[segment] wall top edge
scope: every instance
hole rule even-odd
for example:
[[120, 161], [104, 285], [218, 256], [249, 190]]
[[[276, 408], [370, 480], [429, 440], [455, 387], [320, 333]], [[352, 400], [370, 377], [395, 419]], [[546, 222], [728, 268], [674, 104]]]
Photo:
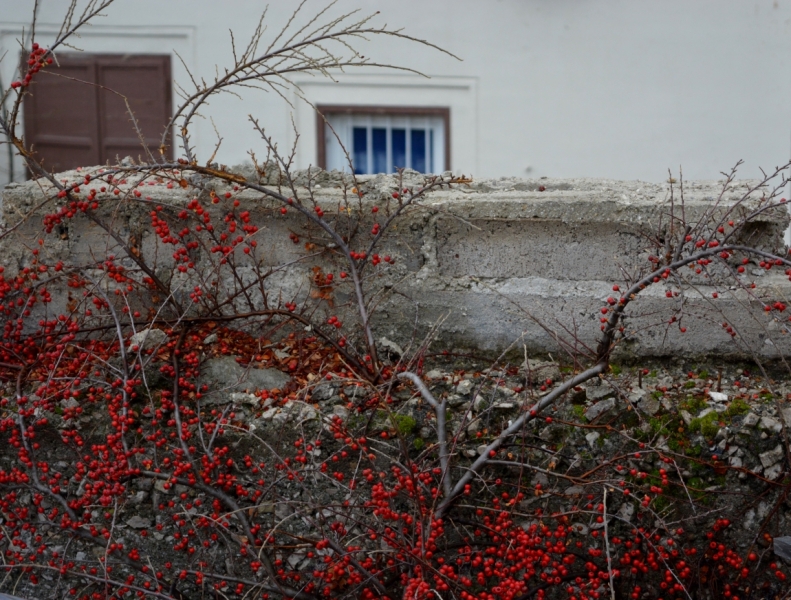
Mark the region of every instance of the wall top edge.
[[[432, 191], [421, 204], [430, 208], [440, 209], [469, 218], [528, 218], [621, 220], [630, 214], [635, 218], [663, 212], [673, 204], [680, 208], [682, 197], [681, 185], [677, 182], [653, 183], [646, 182], [588, 178], [554, 179], [500, 178], [473, 180], [469, 183]], [[698, 213], [712, 207], [724, 209], [740, 202], [749, 194], [751, 199], [744, 201], [745, 208], [754, 207], [762, 197], [777, 193], [776, 200], [784, 193], [782, 188], [755, 180], [734, 180], [727, 185], [722, 181], [683, 181], [684, 206]], [[298, 172], [293, 176], [300, 189], [310, 185], [318, 202], [330, 206], [347, 196], [355, 184], [350, 175], [335, 171], [329, 172], [313, 169]], [[417, 189], [427, 181], [427, 176], [406, 170], [401, 180], [395, 175], [360, 176], [355, 183], [365, 194], [363, 203], [380, 203], [401, 187]], [[6, 216], [12, 206], [18, 209], [31, 206], [54, 189], [45, 179], [9, 184], [2, 192]], [[181, 173], [174, 173], [170, 189], [165, 180], [149, 186], [150, 176], [140, 188], [143, 196], [162, 202], [184, 203], [196, 196], [193, 186], [183, 189], [177, 183], [181, 178]], [[254, 171], [251, 165], [240, 165], [226, 170], [277, 191], [277, 174], [269, 173], [263, 177]], [[104, 167], [89, 167], [57, 174], [56, 180], [74, 183], [84, 180], [86, 174], [98, 175]], [[185, 174], [187, 180], [209, 190], [230, 191], [232, 186], [224, 181]], [[132, 189], [142, 176], [137, 173], [129, 173], [126, 183], [118, 186], [121, 191]], [[758, 220], [786, 220], [788, 216], [773, 210], [760, 216]], [[233, 193], [241, 199], [260, 198], [260, 192], [248, 190]], [[104, 195], [112, 197], [109, 190]]]

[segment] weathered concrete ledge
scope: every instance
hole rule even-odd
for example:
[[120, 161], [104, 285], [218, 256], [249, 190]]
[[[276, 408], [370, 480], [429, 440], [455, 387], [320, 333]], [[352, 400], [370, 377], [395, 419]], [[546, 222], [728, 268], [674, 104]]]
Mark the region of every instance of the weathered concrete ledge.
[[[433, 192], [422, 204], [401, 217], [379, 251], [395, 257], [395, 265], [369, 270], [368, 284], [381, 298], [376, 316], [378, 332], [402, 344], [415, 343], [435, 324], [440, 323], [434, 349], [465, 347], [494, 353], [515, 344], [532, 352], [561, 352], [559, 337], [576, 340], [577, 348], [594, 345], [600, 330], [600, 309], [615, 285], [648, 268], [650, 238], [667, 234], [671, 204], [670, 184], [597, 180], [533, 180], [505, 179], [483, 181]], [[787, 313], [763, 313], [762, 299], [781, 300], [791, 297], [791, 285], [785, 275], [749, 264], [743, 277], [757, 286], [748, 294], [742, 290], [713, 287], [710, 280], [690, 272], [672, 288], [683, 292], [685, 333], [666, 324], [680, 298], [667, 299], [663, 284], [647, 289], [631, 309], [626, 324], [629, 337], [619, 350], [626, 356], [690, 356], [713, 354], [734, 358], [777, 357], [791, 348], [785, 328]], [[340, 270], [341, 263], [327, 253], [302, 263], [307, 253], [303, 243], [293, 244], [288, 234], [295, 233], [320, 248], [329, 240], [293, 212], [281, 216], [278, 205], [254, 192], [237, 192], [219, 180], [191, 179], [187, 188], [146, 181], [138, 188], [132, 175], [123, 183], [98, 195], [103, 220], [112, 222], [124, 240], [134, 238], [136, 245], [179, 295], [187, 282], [151, 231], [148, 214], [154, 204], [181, 208], [195, 196], [207, 200], [212, 190], [221, 197], [229, 191], [259, 228], [254, 259], [261, 267], [277, 270], [266, 283], [273, 297], [305, 297], [310, 289], [311, 266], [318, 264], [326, 270]], [[40, 215], [24, 218], [52, 192], [48, 184], [30, 182], [8, 186], [3, 192], [3, 227], [18, 227], [0, 242], [0, 252], [8, 274], [25, 265], [42, 230]], [[65, 223], [55, 241], [46, 245], [46, 256], [88, 265], [104, 252], [119, 255], [120, 247], [83, 216]], [[755, 182], [737, 182], [722, 193], [723, 182], [688, 182], [684, 188], [684, 216], [692, 224], [713, 213], [724, 215]], [[323, 172], [302, 177], [329, 218], [344, 229], [357, 218], [342, 209], [349, 186], [340, 174]], [[786, 211], [778, 209], [757, 216], [741, 241], [784, 254], [783, 234], [790, 220]], [[395, 177], [382, 175], [364, 178], [360, 231], [369, 232], [372, 220], [370, 207], [377, 204], [384, 215], [398, 183]], [[339, 284], [334, 291], [335, 311], [349, 302], [351, 289]], [[59, 174], [61, 180], [79, 181], [88, 170]], [[740, 333], [735, 343], [720, 323], [729, 321]], [[404, 184], [419, 186], [423, 177], [407, 172]], [[256, 277], [251, 263], [239, 268], [246, 280]], [[677, 187], [672, 202], [678, 212], [681, 198]], [[752, 206], [749, 202], [735, 211], [737, 217]], [[55, 210], [55, 199], [38, 212]], [[224, 206], [205, 204], [219, 215]], [[361, 234], [360, 251], [370, 238]], [[198, 269], [206, 257], [195, 256]]]

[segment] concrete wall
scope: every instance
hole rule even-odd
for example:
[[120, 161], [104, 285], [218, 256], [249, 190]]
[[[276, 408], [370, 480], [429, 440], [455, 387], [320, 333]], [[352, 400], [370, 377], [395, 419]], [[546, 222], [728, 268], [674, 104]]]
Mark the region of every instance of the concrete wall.
[[[648, 267], [649, 237], [657, 234], [660, 219], [667, 224], [669, 185], [607, 180], [538, 180], [498, 179], [431, 193], [422, 207], [403, 216], [378, 252], [396, 257], [395, 265], [367, 269], [366, 286], [378, 295], [377, 332], [402, 344], [416, 343], [435, 324], [440, 324], [434, 349], [464, 348], [496, 353], [515, 343], [531, 352], [559, 352], [556, 334], [569, 339], [576, 335], [580, 344], [595, 345], [599, 332], [600, 311], [615, 283], [623, 286], [627, 274], [636, 274]], [[664, 284], [648, 288], [630, 308], [626, 326], [630, 336], [620, 350], [626, 356], [694, 356], [704, 354], [738, 357], [775, 356], [790, 349], [786, 333], [787, 313], [763, 313], [761, 299], [787, 302], [791, 289], [787, 276], [749, 264], [743, 280], [757, 283], [751, 295], [713, 282], [690, 271], [671, 288], [685, 292], [684, 332], [666, 325], [680, 299], [666, 299]], [[236, 195], [260, 229], [252, 261], [240, 255], [242, 280], [255, 280], [254, 264], [277, 271], [266, 283], [271, 299], [304, 299], [311, 288], [311, 267], [317, 264], [337, 275], [344, 265], [327, 254], [306, 259], [305, 241], [323, 242], [320, 231], [305, 229], [303, 219], [291, 211], [284, 217], [272, 202], [250, 191]], [[173, 270], [172, 247], [159, 244], [146, 223], [151, 206], [130, 196], [124, 201], [108, 193], [100, 195], [102, 219], [113, 224], [124, 240], [134, 234], [146, 259], [185, 302], [193, 284]], [[121, 256], [123, 251], [94, 224], [83, 218], [68, 222], [62, 231], [52, 233], [44, 247], [46, 259], [88, 265], [110, 253]], [[6, 277], [28, 263], [41, 231], [40, 213], [29, 218], [0, 243]], [[4, 226], [10, 227], [42, 201], [48, 188], [33, 182], [8, 186], [4, 193]], [[790, 221], [785, 210], [759, 215], [743, 242], [784, 253], [782, 234]], [[383, 206], [397, 183], [391, 176], [366, 177], [359, 249], [363, 249], [371, 225], [369, 204]], [[685, 185], [685, 215], [693, 224], [713, 206], [722, 186], [716, 182], [692, 182]], [[329, 219], [338, 219], [338, 207], [343, 198], [338, 174], [320, 173], [314, 190]], [[159, 184], [142, 188], [152, 201], [177, 210], [198, 192]], [[335, 289], [332, 312], [352, 323], [350, 285], [341, 283]], [[734, 184], [723, 196], [722, 211], [734, 202], [750, 182]], [[230, 187], [208, 179], [200, 184], [222, 196]], [[741, 332], [735, 343], [721, 327], [725, 319]], [[210, 269], [206, 253], [194, 258], [200, 269]], [[411, 172], [406, 181], [417, 186], [423, 177]], [[77, 181], [82, 175], [71, 171], [58, 178]], [[302, 236], [299, 245], [288, 239], [292, 231]], [[233, 287], [235, 280], [225, 275], [222, 285]], [[331, 310], [322, 304], [319, 314]], [[133, 188], [121, 185], [123, 193]]]
[[[311, 102], [451, 107], [452, 169], [480, 177], [514, 176], [597, 177], [661, 181], [681, 164], [688, 179], [713, 179], [740, 159], [747, 159], [745, 177], [788, 160], [791, 122], [791, 3], [772, 0], [628, 0], [553, 2], [537, 0], [340, 0], [330, 12], [336, 15], [360, 8], [362, 13], [382, 12], [374, 22], [404, 29], [406, 33], [431, 41], [463, 58], [462, 63], [426, 47], [379, 38], [360, 43], [362, 52], [377, 62], [393, 63], [421, 70], [432, 78], [382, 71], [356, 71], [340, 76], [337, 83], [310, 77], [296, 77]], [[250, 0], [119, 0], [74, 43], [87, 52], [172, 53], [175, 80], [185, 86], [188, 76], [176, 52], [198, 77], [209, 78], [231, 59], [229, 28], [234, 30], [238, 45], [251, 33], [264, 4]], [[265, 154], [246, 117], [255, 114], [282, 145], [293, 140], [291, 115], [301, 136], [296, 165], [301, 169], [316, 162], [315, 122], [309, 106], [295, 101], [293, 109], [274, 94], [244, 92], [242, 100], [229, 95], [215, 98], [208, 111], [225, 141], [217, 161], [231, 165], [243, 161], [249, 148]], [[6, 85], [11, 81], [18, 36], [31, 19], [32, 2], [0, 0], [0, 74]], [[39, 41], [46, 45], [56, 32], [67, 3], [61, 0], [43, 0], [40, 4]], [[193, 139], [203, 161], [211, 154], [216, 139], [211, 121], [199, 121]], [[281, 1], [268, 4], [269, 37], [285, 22], [295, 3]], [[5, 149], [0, 150], [0, 186], [7, 177]], [[318, 0], [308, 2], [308, 13], [327, 4]]]

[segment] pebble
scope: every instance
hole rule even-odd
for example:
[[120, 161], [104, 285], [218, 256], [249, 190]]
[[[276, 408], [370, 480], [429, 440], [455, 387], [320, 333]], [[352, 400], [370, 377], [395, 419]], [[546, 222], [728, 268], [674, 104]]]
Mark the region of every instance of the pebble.
[[126, 521], [126, 524], [131, 527], [137, 529], [143, 529], [150, 528], [152, 523], [150, 519], [145, 518], [138, 515], [134, 515]]
[[588, 400], [595, 402], [609, 398], [615, 395], [614, 389], [610, 385], [603, 383], [597, 386], [586, 386], [586, 395]]
[[615, 398], [610, 398], [595, 404], [586, 410], [585, 416], [588, 421], [592, 422], [607, 412], [615, 407]]
[[461, 396], [457, 394], [450, 394], [447, 399], [447, 405], [452, 408], [457, 408], [467, 403], [467, 400]]
[[766, 416], [762, 416], [759, 423], [759, 428], [773, 432], [778, 433], [782, 431], [782, 424], [776, 419]]
[[494, 404], [493, 407], [494, 408], [505, 411], [512, 410], [517, 406], [513, 403], [509, 402], [500, 402]]
[[784, 456], [784, 452], [783, 447], [780, 443], [773, 449], [759, 454], [759, 458], [764, 468], [768, 468], [778, 463], [782, 460]]
[[456, 393], [463, 396], [468, 395], [471, 393], [475, 385], [473, 381], [469, 380], [463, 380], [459, 382], [456, 388]]
[[724, 393], [713, 391], [709, 391], [708, 394], [712, 401], [717, 402], [728, 402], [728, 395]]
[[645, 399], [640, 403], [639, 407], [640, 411], [650, 416], [655, 416], [659, 412], [662, 407], [659, 401], [652, 397], [645, 397]]

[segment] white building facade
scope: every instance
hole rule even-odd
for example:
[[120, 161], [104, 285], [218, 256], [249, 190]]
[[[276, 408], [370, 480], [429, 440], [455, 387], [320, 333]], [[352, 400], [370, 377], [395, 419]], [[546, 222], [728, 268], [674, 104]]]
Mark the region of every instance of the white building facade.
[[[429, 173], [448, 170], [480, 177], [593, 177], [661, 181], [683, 166], [685, 179], [712, 179], [744, 158], [743, 177], [785, 163], [791, 155], [791, 0], [751, 0], [339, 0], [327, 14], [338, 15], [360, 8], [360, 15], [380, 11], [373, 23], [392, 27], [445, 48], [461, 61], [421, 44], [377, 36], [357, 41], [357, 49], [373, 61], [415, 69], [428, 77], [404, 71], [365, 68], [338, 73], [334, 81], [320, 76], [295, 75], [306, 102], [292, 89], [286, 100], [271, 92], [244, 90], [241, 98], [226, 93], [213, 99], [191, 132], [200, 160], [212, 155], [219, 131], [223, 139], [216, 161], [230, 166], [249, 160], [248, 150], [265, 155], [264, 145], [247, 118], [253, 114], [284, 149], [296, 141], [296, 166], [344, 167], [346, 160], [335, 137], [342, 139], [358, 173], [371, 173], [406, 165]], [[118, 0], [72, 44], [90, 56], [168, 56], [172, 107], [179, 103], [178, 85], [188, 87], [189, 75], [209, 80], [233, 60], [229, 30], [233, 30], [237, 46], [245, 44], [266, 5], [252, 0]], [[34, 0], [0, 0], [0, 76], [4, 85], [12, 81], [23, 28], [30, 23]], [[58, 31], [67, 1], [41, 0], [36, 40], [45, 47]], [[285, 24], [298, 2], [275, 0], [268, 5], [266, 41]], [[0, 148], [0, 184], [26, 176], [18, 157], [10, 174], [6, 145]], [[310, 0], [303, 9], [305, 17], [326, 5]], [[324, 112], [335, 134], [316, 117], [315, 106]]]

